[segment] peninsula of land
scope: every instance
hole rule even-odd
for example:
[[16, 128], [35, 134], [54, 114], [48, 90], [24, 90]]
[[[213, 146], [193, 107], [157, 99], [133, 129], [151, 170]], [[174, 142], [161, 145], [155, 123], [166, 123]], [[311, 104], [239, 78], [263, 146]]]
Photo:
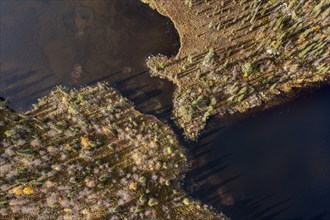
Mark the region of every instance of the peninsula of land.
[[151, 74], [172, 81], [177, 87], [173, 98], [174, 106], [173, 114], [178, 124], [184, 131], [186, 136], [191, 139], [196, 139], [199, 133], [204, 127], [208, 118], [213, 115], [221, 117], [238, 112], [245, 112], [250, 109], [272, 105], [291, 93], [296, 88], [306, 88], [328, 82], [330, 78], [330, 0], [277, 0], [177, 0], [141, 0], [160, 13], [170, 18], [173, 22], [180, 36], [181, 46], [178, 54], [174, 57], [168, 57], [161, 55], [150, 57], [147, 63], [151, 70]]
[[68, 90], [62, 87], [58, 87], [36, 104], [30, 112], [18, 113], [9, 110], [4, 100], [0, 102], [0, 218], [10, 219], [14, 218], [25, 219], [55, 219], [171, 219], [226, 219], [224, 215], [215, 212], [209, 207], [188, 197], [180, 188], [180, 179], [188, 164], [183, 148], [179, 144], [172, 130], [153, 116], [142, 114], [135, 109], [130, 101], [124, 98], [115, 90], [104, 83], [99, 83], [95, 86], [83, 88], [79, 90]]

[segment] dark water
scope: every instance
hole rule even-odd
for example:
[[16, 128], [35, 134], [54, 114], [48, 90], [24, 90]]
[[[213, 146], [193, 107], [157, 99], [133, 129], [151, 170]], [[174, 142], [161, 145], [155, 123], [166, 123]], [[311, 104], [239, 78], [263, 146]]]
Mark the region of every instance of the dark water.
[[193, 169], [187, 176], [185, 185], [188, 191], [197, 197], [212, 204], [234, 219], [274, 219], [279, 220], [294, 219], [298, 220], [317, 219], [330, 220], [330, 86], [313, 92], [306, 92], [291, 102], [245, 119], [236, 121], [231, 127], [218, 120], [210, 121], [213, 125], [195, 146], [190, 146], [192, 155], [195, 159]]
[[85, 0], [69, 0], [46, 1], [34, 0], [1, 0], [1, 28], [0, 37], [1, 41], [0, 96], [10, 99], [12, 108], [20, 111], [27, 110], [31, 104], [36, 102], [37, 98], [45, 95], [56, 85], [60, 84], [72, 87], [91, 84], [101, 80], [106, 80], [135, 102], [147, 112], [171, 103], [173, 86], [167, 81], [149, 77], [145, 63], [146, 56], [160, 54], [175, 55], [179, 48], [179, 37], [171, 21], [137, 0]]
[[[138, 109], [144, 112], [151, 112], [166, 120], [170, 112], [173, 86], [167, 81], [149, 77], [145, 64], [146, 56], [159, 53], [170, 55], [176, 54], [179, 48], [179, 38], [171, 22], [136, 0], [82, 1], [48, 1], [0, 0], [1, 5], [0, 60], [0, 96], [10, 99], [12, 108], [19, 111], [27, 110], [40, 97], [47, 94], [54, 86], [60, 84], [75, 87], [92, 84], [103, 79], [109, 82], [137, 104]], [[184, 186], [193, 196], [211, 204], [234, 219], [268, 219], [285, 220], [330, 219], [329, 211], [330, 203], [330, 88], [328, 87], [312, 93], [308, 92], [292, 102], [242, 120], [232, 119], [210, 121], [208, 128], [198, 143], [187, 143], [186, 145], [193, 160], [193, 168], [187, 175]], [[165, 117], [156, 109], [165, 109]]]

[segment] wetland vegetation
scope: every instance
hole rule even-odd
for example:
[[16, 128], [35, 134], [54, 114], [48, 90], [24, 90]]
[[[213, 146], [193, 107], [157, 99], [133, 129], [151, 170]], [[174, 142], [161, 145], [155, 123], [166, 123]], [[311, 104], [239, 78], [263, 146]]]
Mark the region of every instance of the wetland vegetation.
[[[217, 166], [233, 154], [227, 147], [226, 137], [220, 131], [222, 125], [241, 113], [261, 110], [290, 99], [299, 88], [308, 88], [325, 84], [329, 81], [330, 21], [328, 0], [302, 0], [298, 1], [246, 0], [242, 1], [216, 0], [141, 0], [113, 1], [92, 1], [77, 0], [68, 2], [36, 1], [22, 2], [2, 1], [1, 14], [1, 82], [0, 95], [6, 98], [0, 100], [0, 215], [4, 218], [48, 219], [50, 215], [62, 219], [228, 219], [221, 211], [228, 212], [233, 219], [272, 219], [298, 217], [294, 214], [282, 215], [286, 201], [277, 203], [255, 190], [242, 176], [239, 169], [226, 169], [232, 165]], [[212, 115], [218, 118], [210, 123], [198, 142], [189, 142], [197, 139]], [[247, 139], [245, 135], [233, 130], [235, 139]], [[234, 164], [243, 165], [246, 158], [241, 156]], [[322, 188], [330, 182], [326, 179], [321, 188], [326, 196], [330, 193]], [[315, 178], [320, 178], [328, 169], [319, 164], [319, 169], [326, 169]], [[234, 147], [245, 143], [229, 140]], [[322, 219], [326, 212], [313, 217]], [[262, 174], [251, 182], [255, 181], [266, 176]], [[243, 146], [235, 148], [240, 154]], [[173, 97], [172, 82], [176, 86]], [[249, 188], [243, 196], [240, 191]], [[258, 148], [254, 153], [265, 152]], [[212, 135], [219, 136], [216, 142]], [[232, 184], [238, 180], [242, 184]], [[169, 19], [173, 22], [178, 34]]]

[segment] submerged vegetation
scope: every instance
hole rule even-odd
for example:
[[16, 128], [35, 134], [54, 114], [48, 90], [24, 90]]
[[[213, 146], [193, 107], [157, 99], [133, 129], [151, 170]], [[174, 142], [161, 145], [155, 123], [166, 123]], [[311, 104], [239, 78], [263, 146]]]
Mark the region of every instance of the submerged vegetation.
[[14, 217], [32, 219], [59, 219], [226, 219], [223, 215], [214, 213], [209, 207], [191, 199], [181, 190], [179, 181], [181, 174], [187, 167], [186, 157], [173, 132], [165, 125], [152, 116], [144, 115], [135, 110], [132, 104], [115, 90], [110, 88], [105, 83], [100, 83], [96, 86], [88, 87], [78, 90], [68, 90], [60, 86], [38, 102], [31, 111], [22, 114], [13, 112], [7, 108], [5, 100], [0, 102], [0, 155], [0, 217], [8, 219]]
[[[183, 128], [187, 138], [196, 139], [200, 130], [204, 128], [207, 118], [212, 115], [222, 116], [239, 112], [244, 112], [254, 107], [270, 105], [283, 94], [291, 92], [293, 88], [311, 87], [317, 83], [329, 81], [330, 75], [330, 0], [281, 0], [277, 1], [269, 0], [188, 0], [173, 1], [161, 0], [142, 0], [173, 21], [179, 33], [181, 40], [181, 47], [177, 56], [169, 58], [161, 55], [149, 58], [148, 63], [153, 75], [168, 79], [174, 82], [177, 86], [174, 97], [174, 115], [179, 126]], [[202, 101], [203, 105], [198, 105]]]

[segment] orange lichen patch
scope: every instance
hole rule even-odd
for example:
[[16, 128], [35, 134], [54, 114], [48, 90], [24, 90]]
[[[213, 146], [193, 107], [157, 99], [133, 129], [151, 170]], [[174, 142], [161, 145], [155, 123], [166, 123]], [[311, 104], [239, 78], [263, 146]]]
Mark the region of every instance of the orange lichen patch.
[[59, 171], [61, 170], [61, 166], [57, 165], [55, 167], [54, 165], [54, 170]]
[[108, 127], [104, 126], [103, 125], [102, 130], [104, 133], [109, 133], [110, 131]]
[[303, 44], [301, 43], [305, 42], [306, 38], [302, 35], [300, 35], [298, 39], [298, 44]]
[[82, 137], [81, 140], [81, 146], [82, 144], [83, 148], [87, 148], [89, 145], [89, 141], [90, 141], [88, 137]]
[[158, 146], [156, 142], [152, 141], [151, 140], [149, 147], [152, 148], [157, 148]]
[[147, 164], [147, 169], [150, 171], [154, 171], [154, 163], [153, 162], [149, 162], [148, 166]]
[[64, 95], [62, 98], [62, 101], [64, 104], [67, 103], [67, 99]]
[[292, 14], [292, 19], [297, 19], [297, 15], [294, 11]]
[[70, 208], [64, 208], [64, 212], [68, 213], [72, 211]]
[[277, 45], [277, 41], [272, 41], [271, 44], [272, 47], [275, 47]]
[[34, 193], [34, 189], [30, 186], [28, 186], [23, 189], [23, 193], [26, 195], [29, 195]]
[[84, 215], [90, 215], [90, 211], [86, 208], [84, 209], [80, 212]]
[[305, 10], [309, 10], [313, 7], [312, 6], [310, 2], [306, 2], [303, 6], [303, 9]]
[[23, 191], [22, 192], [23, 187], [22, 186], [18, 186], [16, 187], [11, 191], [14, 193], [14, 194], [20, 196], [18, 195], [22, 195]]
[[142, 163], [142, 158], [141, 158], [139, 153], [133, 153], [132, 155], [132, 159], [133, 159], [136, 165], [141, 165]]
[[69, 144], [65, 144], [66, 149], [71, 150], [72, 150], [72, 146]]
[[133, 191], [137, 190], [137, 184], [135, 182], [131, 182], [129, 185], [129, 189], [131, 190], [135, 190]]
[[317, 25], [313, 27], [314, 32], [315, 31], [319, 31], [321, 28], [321, 26], [319, 25]]

